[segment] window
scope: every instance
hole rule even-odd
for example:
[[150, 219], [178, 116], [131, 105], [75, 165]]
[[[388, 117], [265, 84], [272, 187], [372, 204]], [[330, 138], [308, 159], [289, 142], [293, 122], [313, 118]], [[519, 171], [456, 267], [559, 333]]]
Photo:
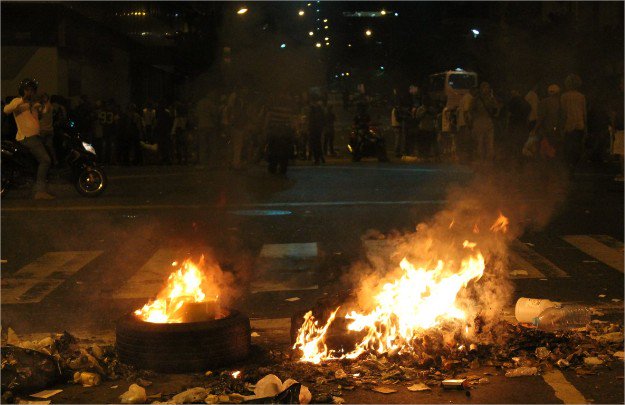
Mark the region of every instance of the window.
[[440, 91], [444, 91], [445, 77], [444, 73], [439, 75], [434, 75], [430, 77], [430, 91], [436, 92]]
[[451, 88], [456, 89], [469, 89], [477, 85], [476, 80], [476, 75], [457, 73], [455, 74], [450, 74], [448, 82]]

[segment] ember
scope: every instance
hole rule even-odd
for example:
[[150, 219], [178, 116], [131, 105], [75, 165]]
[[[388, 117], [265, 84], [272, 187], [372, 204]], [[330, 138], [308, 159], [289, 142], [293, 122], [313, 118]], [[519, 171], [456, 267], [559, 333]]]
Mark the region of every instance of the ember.
[[[219, 304], [219, 289], [215, 280], [202, 270], [205, 264], [203, 255], [198, 265], [188, 259], [183, 262], [181, 267], [170, 275], [165, 286], [158, 294], [155, 300], [147, 303], [140, 309], [134, 311], [135, 316], [141, 320], [152, 323], [171, 323], [194, 322], [209, 319], [221, 318], [225, 315]], [[174, 261], [172, 267], [178, 264]]]

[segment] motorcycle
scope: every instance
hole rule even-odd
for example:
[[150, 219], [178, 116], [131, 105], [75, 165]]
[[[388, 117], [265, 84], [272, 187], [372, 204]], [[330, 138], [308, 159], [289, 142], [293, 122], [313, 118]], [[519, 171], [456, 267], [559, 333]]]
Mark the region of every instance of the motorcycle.
[[[86, 197], [95, 197], [100, 195], [106, 188], [108, 184], [107, 176], [102, 167], [96, 163], [96, 152], [92, 145], [83, 141], [80, 135], [75, 129], [75, 125], [71, 120], [62, 134], [62, 143], [60, 161], [65, 162], [65, 167], [59, 170], [59, 175], [65, 175], [75, 187], [79, 194]], [[4, 197], [9, 189], [22, 186], [31, 183], [35, 180], [38, 166], [38, 162], [25, 146], [14, 140], [3, 140], [1, 144], [1, 183], [0, 196]]]
[[388, 162], [385, 142], [384, 138], [376, 126], [372, 125], [360, 126], [354, 125], [350, 134], [347, 148], [352, 157], [352, 161], [356, 162], [360, 161], [363, 157], [377, 157], [379, 162]]

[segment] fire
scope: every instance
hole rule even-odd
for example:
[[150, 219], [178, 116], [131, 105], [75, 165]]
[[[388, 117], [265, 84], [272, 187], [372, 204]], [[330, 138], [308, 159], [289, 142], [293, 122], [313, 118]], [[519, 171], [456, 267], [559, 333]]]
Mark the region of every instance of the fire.
[[[217, 286], [209, 281], [205, 273], [194, 263], [190, 259], [186, 259], [178, 270], [170, 274], [165, 286], [158, 294], [155, 300], [147, 303], [140, 309], [133, 312], [140, 319], [146, 322], [157, 323], [180, 323], [186, 321], [193, 304], [205, 304], [204, 308], [208, 312], [209, 306], [214, 312], [218, 307], [219, 292]], [[199, 263], [199, 267], [204, 267], [204, 258], [202, 257]], [[172, 262], [173, 267], [178, 262]]]
[[[465, 337], [469, 336], [468, 314], [459, 301], [460, 292], [471, 282], [480, 280], [485, 271], [485, 260], [476, 243], [465, 240], [462, 244], [461, 257], [457, 260], [433, 260], [419, 265], [405, 258], [399, 263], [399, 277], [382, 285], [373, 296], [371, 310], [365, 311], [352, 310], [345, 315], [348, 330], [363, 336], [352, 351], [347, 353], [337, 353], [328, 349], [325, 340], [328, 330], [335, 319], [339, 307], [331, 314], [325, 325], [320, 326], [310, 311], [304, 317], [304, 322], [299, 330], [293, 349], [298, 349], [302, 354], [300, 361], [318, 364], [322, 361], [334, 359], [353, 359], [366, 352], [381, 354], [391, 354], [414, 353], [415, 339], [423, 336], [428, 330], [450, 325], [460, 333], [464, 332]], [[497, 220], [490, 229], [494, 232], [506, 232], [508, 221], [501, 213]], [[473, 231], [479, 231], [475, 224]]]

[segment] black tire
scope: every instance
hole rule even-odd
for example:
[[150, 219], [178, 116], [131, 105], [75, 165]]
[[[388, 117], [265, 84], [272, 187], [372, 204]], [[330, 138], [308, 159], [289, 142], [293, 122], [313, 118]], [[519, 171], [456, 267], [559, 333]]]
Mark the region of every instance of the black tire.
[[81, 196], [90, 197], [97, 197], [105, 190], [108, 184], [107, 176], [102, 168], [90, 166], [82, 170], [77, 177], [75, 184], [75, 187]]
[[203, 371], [238, 362], [246, 358], [250, 352], [251, 342], [249, 318], [237, 311], [232, 311], [226, 318], [202, 322], [159, 324], [140, 321], [134, 315], [130, 314], [119, 320], [116, 329], [116, 346], [119, 359], [124, 363], [133, 365], [140, 369], [149, 369], [160, 372], [178, 373]]

